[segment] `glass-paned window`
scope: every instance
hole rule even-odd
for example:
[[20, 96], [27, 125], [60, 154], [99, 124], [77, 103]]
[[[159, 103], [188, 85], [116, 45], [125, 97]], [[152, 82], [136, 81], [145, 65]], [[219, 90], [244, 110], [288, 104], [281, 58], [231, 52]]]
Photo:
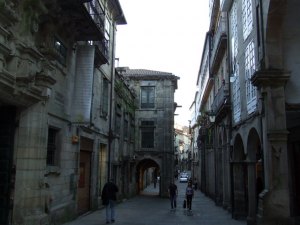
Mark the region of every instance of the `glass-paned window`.
[[108, 114], [109, 98], [109, 83], [108, 78], [107, 80], [104, 76], [102, 86], [102, 94], [101, 105], [102, 103], [101, 112], [101, 116], [106, 118]]
[[241, 114], [241, 107], [240, 90], [240, 86], [239, 69], [239, 65], [237, 64], [236, 63], [233, 69], [234, 74], [234, 81], [232, 85], [232, 91], [233, 109], [233, 114], [234, 122], [238, 122], [240, 120]]
[[248, 113], [252, 113], [256, 108], [256, 87], [251, 84], [251, 78], [255, 71], [255, 54], [254, 43], [255, 42], [251, 41], [246, 48], [245, 53], [245, 71], [246, 93], [247, 105], [247, 109]]
[[144, 148], [154, 148], [154, 132], [155, 130], [154, 121], [142, 121], [141, 124], [141, 147]]
[[58, 144], [58, 138], [59, 130], [54, 128], [49, 128], [48, 130], [47, 155], [47, 165], [52, 166], [57, 166], [58, 164], [59, 149]]
[[61, 64], [66, 65], [67, 49], [63, 43], [58, 39], [55, 36], [54, 41], [54, 47], [57, 52], [59, 55], [59, 57], [57, 59]]
[[109, 46], [110, 40], [110, 30], [111, 26], [110, 21], [108, 17], [106, 17], [105, 22], [105, 37], [107, 44], [107, 46]]
[[135, 126], [134, 122], [135, 122], [134, 118], [131, 114], [130, 119], [130, 140], [133, 141], [135, 137]]
[[253, 22], [252, 7], [252, 0], [243, 0], [242, 3], [242, 13], [243, 31], [243, 37], [245, 41], [247, 37], [248, 37], [252, 30], [253, 26]]
[[155, 87], [151, 86], [144, 86], [142, 87], [141, 88], [141, 108], [154, 108], [155, 106]]
[[231, 45], [232, 53], [231, 51], [232, 63], [232, 67], [235, 63], [238, 51], [238, 34], [237, 23], [238, 25], [237, 16], [237, 7], [236, 2], [234, 2], [232, 8], [231, 12], [230, 13], [230, 23], [231, 41]]
[[115, 133], [118, 135], [120, 135], [121, 129], [121, 117], [122, 113], [121, 110], [121, 106], [117, 104], [115, 108]]

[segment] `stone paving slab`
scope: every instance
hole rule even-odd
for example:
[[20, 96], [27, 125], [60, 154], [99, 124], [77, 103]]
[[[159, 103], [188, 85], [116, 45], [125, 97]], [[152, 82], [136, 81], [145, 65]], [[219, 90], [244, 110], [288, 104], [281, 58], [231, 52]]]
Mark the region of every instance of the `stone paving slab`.
[[[200, 191], [196, 191], [192, 206], [192, 212], [190, 213], [183, 209], [182, 206], [186, 184], [178, 183], [179, 193], [177, 201], [177, 207], [176, 211], [171, 211], [169, 199], [161, 198], [156, 195], [158, 192], [158, 188], [154, 189], [153, 186], [149, 186], [143, 193], [143, 195], [137, 196], [131, 199], [126, 200], [116, 206], [116, 218], [115, 225], [121, 224], [124, 225], [196, 225], [246, 225], [246, 222], [241, 220], [235, 220], [231, 218], [231, 214], [221, 207], [217, 207], [213, 201], [205, 196]], [[65, 224], [66, 225], [100, 225], [105, 224], [105, 210], [102, 209], [80, 217], [73, 221]]]

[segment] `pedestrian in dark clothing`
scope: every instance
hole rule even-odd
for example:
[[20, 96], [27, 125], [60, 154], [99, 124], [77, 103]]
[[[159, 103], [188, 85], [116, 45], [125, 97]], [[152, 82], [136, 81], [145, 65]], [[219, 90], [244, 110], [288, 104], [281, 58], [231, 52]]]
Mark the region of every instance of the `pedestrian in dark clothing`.
[[177, 201], [176, 200], [178, 195], [178, 191], [177, 187], [173, 181], [170, 184], [168, 189], [170, 201], [171, 201], [171, 210], [176, 209], [177, 205]]
[[188, 182], [188, 185], [186, 189], [186, 193], [187, 207], [189, 211], [191, 211], [192, 205], [192, 199], [194, 195], [194, 191], [192, 186], [192, 182]]
[[117, 198], [116, 197], [116, 193], [118, 192], [118, 188], [116, 184], [111, 180], [105, 184], [103, 188], [101, 198], [102, 196], [102, 202], [104, 206], [105, 204], [106, 210], [106, 222], [107, 224], [111, 222], [114, 223], [115, 221], [115, 206]]
[[153, 181], [154, 185], [154, 188], [156, 188], [157, 178], [158, 177], [154, 177]]
[[194, 190], [197, 190], [198, 185], [197, 180], [195, 177], [194, 182]]

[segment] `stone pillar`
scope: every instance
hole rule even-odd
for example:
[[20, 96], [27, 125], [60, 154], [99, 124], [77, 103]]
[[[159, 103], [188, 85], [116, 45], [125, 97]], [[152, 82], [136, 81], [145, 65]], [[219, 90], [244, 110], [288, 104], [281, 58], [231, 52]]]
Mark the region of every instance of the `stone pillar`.
[[288, 185], [288, 173], [287, 150], [287, 136], [286, 123], [285, 100], [285, 92], [284, 87], [286, 82], [289, 78], [289, 74], [280, 70], [268, 70], [266, 71], [257, 71], [252, 78], [252, 83], [259, 88], [264, 97], [265, 121], [263, 131], [267, 133], [267, 139], [264, 144], [265, 154], [265, 190], [260, 194], [258, 218], [258, 224], [270, 225], [273, 224], [291, 224], [290, 219], [290, 201]]
[[247, 224], [250, 225], [255, 225], [256, 223], [256, 179], [255, 168], [256, 162], [247, 162], [248, 164], [247, 168], [248, 170], [248, 209]]
[[13, 216], [14, 224], [30, 225], [35, 224], [47, 224], [47, 216], [45, 213], [45, 204], [46, 196], [44, 177], [46, 166], [47, 144], [47, 115], [45, 111], [45, 105], [38, 103], [21, 112], [20, 117], [18, 131], [18, 143], [16, 143], [16, 178], [14, 206], [14, 212]]

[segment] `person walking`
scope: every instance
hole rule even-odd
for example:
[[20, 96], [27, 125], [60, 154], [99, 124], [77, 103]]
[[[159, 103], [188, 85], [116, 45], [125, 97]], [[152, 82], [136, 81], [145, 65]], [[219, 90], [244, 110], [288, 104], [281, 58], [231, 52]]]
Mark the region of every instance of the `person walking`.
[[191, 183], [189, 180], [188, 185], [186, 189], [186, 193], [187, 207], [187, 208], [190, 212], [192, 208], [192, 199], [194, 195], [194, 191], [192, 185], [192, 181]]
[[197, 190], [198, 186], [197, 180], [198, 179], [194, 178], [194, 190]]
[[116, 193], [118, 192], [118, 188], [116, 184], [114, 183], [112, 179], [105, 184], [102, 190], [101, 199], [102, 197], [102, 203], [106, 208], [106, 224], [113, 223], [115, 222], [115, 206], [117, 198], [116, 197]]
[[177, 185], [173, 182], [175, 181], [171, 181], [168, 189], [170, 201], [171, 203], [171, 209], [172, 211], [176, 209], [177, 205], [177, 200], [178, 192]]

